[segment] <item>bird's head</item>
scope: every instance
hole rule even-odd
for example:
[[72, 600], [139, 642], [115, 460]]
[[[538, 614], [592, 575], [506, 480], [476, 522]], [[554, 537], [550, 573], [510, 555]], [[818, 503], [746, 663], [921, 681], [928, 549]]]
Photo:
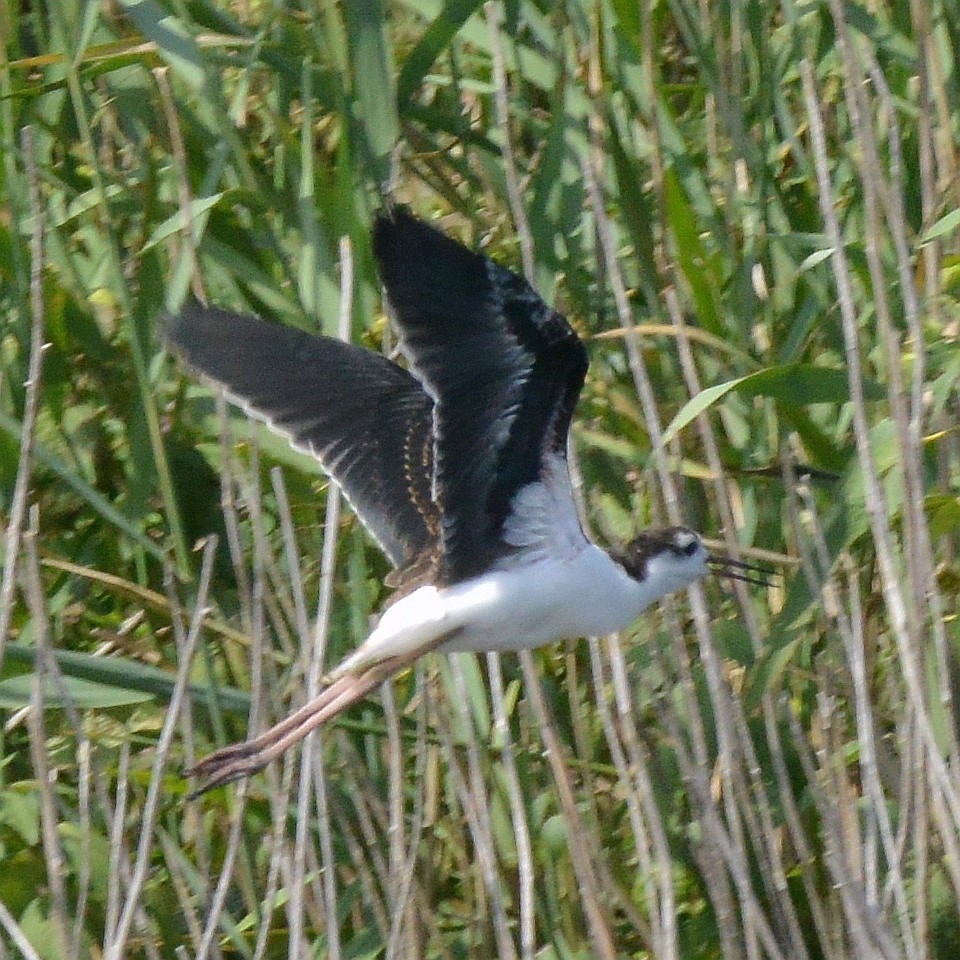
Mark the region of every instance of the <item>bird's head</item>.
[[697, 532], [681, 526], [644, 531], [626, 545], [617, 558], [629, 575], [638, 580], [658, 584], [664, 593], [676, 591], [710, 574], [765, 585], [771, 585], [769, 568], [710, 553]]

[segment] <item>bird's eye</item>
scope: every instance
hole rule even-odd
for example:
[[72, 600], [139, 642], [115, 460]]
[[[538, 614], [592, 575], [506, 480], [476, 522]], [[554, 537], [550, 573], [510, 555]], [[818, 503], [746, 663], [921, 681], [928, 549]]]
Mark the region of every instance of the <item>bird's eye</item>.
[[691, 540], [689, 543], [682, 547], [682, 552], [687, 556], [693, 556], [696, 552], [699, 546], [699, 541], [695, 540]]

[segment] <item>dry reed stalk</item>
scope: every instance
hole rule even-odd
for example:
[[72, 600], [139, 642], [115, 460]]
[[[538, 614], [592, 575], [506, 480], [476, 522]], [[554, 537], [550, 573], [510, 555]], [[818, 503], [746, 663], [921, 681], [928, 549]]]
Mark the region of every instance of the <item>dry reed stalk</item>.
[[234, 478], [235, 473], [233, 432], [227, 412], [227, 402], [221, 391], [216, 391], [216, 414], [220, 426], [219, 439], [221, 467], [220, 482], [220, 504], [225, 526], [227, 544], [240, 600], [241, 629], [245, 635], [249, 635], [251, 622], [251, 589], [247, 567], [247, 562], [242, 545], [240, 512], [236, 497], [237, 485]]
[[887, 506], [870, 440], [863, 385], [863, 365], [858, 338], [856, 309], [850, 270], [840, 235], [828, 165], [825, 134], [811, 64], [804, 59], [800, 65], [808, 117], [810, 121], [822, 214], [830, 241], [838, 291], [851, 397], [855, 441], [865, 483], [866, 506], [877, 555], [883, 597], [904, 675], [911, 707], [914, 711], [933, 778], [933, 786], [941, 792], [952, 821], [948, 829], [960, 830], [960, 798], [955, 775], [946, 765], [937, 745], [926, 704], [920, 668], [911, 636], [907, 600], [901, 585]]
[[40, 831], [51, 903], [52, 928], [57, 948], [63, 957], [69, 954], [69, 913], [66, 883], [66, 859], [58, 829], [58, 803], [54, 793], [54, 772], [48, 764], [44, 685], [48, 674], [50, 641], [48, 621], [36, 547], [39, 512], [35, 505], [29, 510], [29, 525], [22, 538], [25, 551], [25, 593], [37, 634], [38, 651], [27, 723], [29, 733], [31, 761], [39, 792]]
[[[262, 708], [264, 649], [264, 596], [266, 589], [264, 581], [265, 558], [267, 551], [264, 537], [257, 446], [253, 444], [251, 450], [250, 482], [243, 494], [243, 500], [249, 511], [254, 544], [249, 616], [251, 680], [251, 703], [248, 718], [248, 730], [258, 730]], [[225, 849], [217, 874], [217, 879], [208, 903], [202, 934], [196, 950], [195, 960], [205, 960], [211, 954], [220, 955], [214, 939], [221, 930], [229, 934], [229, 924], [224, 922], [223, 913], [244, 839], [244, 817], [250, 785], [245, 780], [237, 790], [231, 806]], [[245, 876], [242, 886], [247, 909], [252, 911], [256, 903], [251, 884]], [[221, 436], [228, 434], [224, 416], [221, 427]], [[233, 469], [230, 476], [237, 476]]]
[[[294, 754], [290, 753], [284, 757], [279, 778], [272, 764], [265, 772], [269, 782], [268, 794], [271, 806], [273, 825], [269, 836], [270, 856], [259, 924], [253, 954], [254, 960], [261, 960], [266, 950], [284, 865], [289, 854], [285, 831], [296, 763]], [[281, 472], [277, 467], [270, 470], [271, 486], [277, 503], [286, 572], [289, 581], [293, 607], [294, 636], [306, 638], [310, 633], [303, 586], [289, 501]]]
[[[587, 830], [576, 806], [569, 776], [560, 757], [560, 739], [556, 732], [555, 724], [540, 690], [540, 683], [532, 657], [528, 651], [521, 651], [520, 660], [528, 695], [547, 753], [567, 827], [572, 862], [581, 885], [581, 892], [594, 946], [600, 956], [612, 959], [615, 955], [614, 941], [609, 921], [601, 905], [600, 884], [588, 845], [599, 848], [600, 842], [595, 831]], [[495, 99], [509, 200], [515, 228], [520, 244], [525, 278], [532, 284], [536, 283], [533, 244], [522, 196], [513, 141], [511, 136], [499, 6], [491, 0], [485, 6], [494, 70]], [[528, 931], [525, 952], [529, 952], [530, 935]]]
[[[117, 766], [117, 781], [115, 801], [112, 813], [107, 819], [109, 824], [110, 856], [107, 883], [108, 883], [105, 913], [103, 948], [105, 952], [107, 944], [113, 941], [119, 920], [122, 896], [120, 887], [123, 874], [129, 874], [129, 856], [125, 846], [124, 826], [127, 808], [129, 787], [130, 741], [126, 740], [121, 744]], [[103, 803], [104, 812], [109, 814], [108, 803]]]
[[616, 947], [609, 916], [608, 918], [594, 861], [594, 853], [599, 840], [585, 828], [576, 806], [572, 780], [566, 766], [566, 755], [555, 721], [543, 695], [533, 656], [529, 651], [520, 651], [520, 660], [532, 713], [542, 738], [550, 768], [557, 789], [559, 802], [566, 824], [571, 860], [578, 879], [593, 946], [599, 957], [609, 960], [616, 958]]
[[[301, 766], [297, 807], [296, 838], [294, 846], [294, 869], [289, 907], [291, 960], [310, 947], [301, 940], [303, 933], [302, 885], [307, 846], [311, 787], [317, 816], [322, 876], [323, 901], [328, 950], [331, 960], [339, 960], [341, 949], [337, 905], [337, 884], [326, 779], [322, 761], [323, 731], [314, 731], [304, 739], [301, 749]], [[328, 489], [321, 563], [320, 589], [311, 655], [307, 672], [307, 699], [315, 698], [321, 687], [324, 661], [330, 628], [341, 499], [338, 489], [331, 485]], [[339, 333], [340, 339], [351, 340], [354, 280], [353, 253], [349, 238], [345, 234], [340, 241], [340, 263], [341, 267]]]
[[[670, 459], [662, 442], [663, 430], [653, 386], [636, 338], [628, 333], [624, 340], [629, 366], [641, 405], [648, 434], [652, 443], [654, 464], [659, 484], [659, 491], [670, 523], [681, 523], [679, 492], [669, 465]], [[628, 301], [625, 282], [617, 260], [617, 253], [612, 228], [606, 215], [597, 173], [585, 160], [581, 165], [608, 277], [614, 296], [620, 329], [630, 331], [634, 325], [632, 311]], [[718, 915], [732, 917], [732, 908], [727, 897], [725, 884], [715, 877], [716, 882], [709, 885], [709, 895], [717, 901]], [[694, 606], [701, 643], [705, 643], [709, 635], [709, 626], [702, 600]], [[722, 934], [725, 948], [734, 958], [739, 950], [735, 945], [740, 935], [730, 931]], [[736, 847], [739, 853], [741, 875], [746, 868], [748, 857], [744, 847], [742, 831], [735, 827], [739, 840]], [[736, 825], [739, 819], [737, 811], [727, 800], [727, 813]], [[696, 699], [688, 702], [693, 717], [700, 713]], [[714, 694], [718, 693], [722, 682], [714, 668]], [[729, 761], [733, 760], [728, 746], [734, 740], [727, 732], [728, 749], [721, 753]], [[698, 587], [691, 591], [691, 598], [703, 597]], [[729, 784], [723, 795], [732, 799], [733, 792]], [[674, 633], [676, 642], [682, 646], [683, 641], [679, 633]], [[730, 773], [725, 763], [722, 775], [729, 779]], [[748, 956], [753, 950], [752, 941], [748, 938]], [[702, 728], [702, 719], [694, 722]], [[669, 600], [663, 607], [669, 608]]]
[[[825, 536], [809, 486], [801, 482], [797, 489], [810, 522], [812, 543], [819, 569], [816, 585], [827, 600], [824, 606], [843, 642], [848, 661], [854, 693], [854, 704], [861, 777], [871, 804], [869, 821], [876, 823], [894, 896], [897, 917], [908, 959], [913, 960], [919, 955], [910, 925], [906, 882], [901, 869], [902, 855], [896, 844], [878, 769], [875, 727], [867, 682], [867, 670], [864, 652], [866, 643], [857, 589], [849, 591], [846, 608], [839, 602], [842, 595], [837, 582], [831, 574], [831, 564]], [[847, 556], [848, 576], [852, 564]]]
[[[764, 786], [759, 777], [760, 767], [744, 716], [735, 697], [727, 701], [737, 733], [738, 747], [743, 753], [747, 773], [750, 778], [750, 792], [743, 810], [750, 818], [754, 804], [761, 821], [750, 824], [750, 833], [757, 856], [764, 865], [762, 876], [771, 880], [770, 896], [773, 903], [777, 905], [788, 932], [790, 947], [796, 957], [806, 957], [807, 953], [799, 921], [788, 891], [785, 867]], [[737, 529], [716, 437], [710, 419], [701, 413], [695, 420], [713, 480], [715, 498], [719, 508], [727, 551], [735, 555], [740, 547], [733, 533]], [[689, 341], [683, 334], [684, 324], [675, 290], [671, 288], [665, 292], [665, 301], [673, 324], [678, 334], [676, 340], [681, 366], [689, 395], [695, 396], [701, 392], [702, 386]], [[733, 587], [738, 607], [754, 653], [759, 656], [762, 651], [761, 630], [745, 584], [735, 580]], [[772, 699], [768, 693], [761, 700], [769, 750], [783, 761], [783, 752], [778, 731]]]
[[[23, 960], [41, 960], [40, 956], [33, 947], [14, 917], [2, 902], [0, 902], [0, 925], [10, 938], [16, 948], [20, 950]], [[5, 951], [5, 947], [1, 948]]]
[[[411, 817], [410, 840], [398, 873], [393, 871], [392, 895], [392, 912], [385, 954], [386, 960], [394, 960], [398, 957], [421, 955], [424, 946], [419, 942], [415, 896], [411, 896], [424, 823], [425, 787], [425, 774], [427, 759], [426, 727], [427, 713], [424, 692], [424, 673], [422, 662], [416, 667], [416, 680], [418, 693], [417, 732], [415, 743], [415, 765], [413, 781], [415, 785], [414, 806]], [[401, 952], [404, 943], [406, 948], [405, 954]]]
[[[649, 909], [651, 926], [650, 937], [652, 946], [658, 958], [670, 960], [679, 956], [677, 906], [673, 882], [671, 857], [665, 823], [655, 797], [648, 755], [640, 736], [629, 686], [627, 666], [618, 637], [612, 636], [606, 640], [617, 718], [616, 728], [622, 747], [615, 762], [623, 780], [628, 803], [635, 808], [632, 816], [638, 849], [644, 859], [648, 885], [653, 894], [653, 909]], [[595, 642], [591, 641], [591, 654], [596, 648]]]
[[[496, 942], [497, 955], [508, 960], [517, 960], [517, 951], [510, 932], [505, 908], [506, 892], [502, 889], [497, 867], [497, 856], [491, 830], [490, 809], [481, 775], [475, 729], [469, 707], [469, 700], [457, 654], [450, 657], [450, 671], [457, 696], [447, 699], [448, 711], [440, 711], [439, 730], [447, 757], [448, 775], [464, 812], [472, 841], [485, 899], [484, 904]], [[467, 758], [467, 775], [461, 770], [455, 735], [455, 721], [466, 731], [465, 750]]]
[[151, 776], [141, 818], [140, 834], [131, 876], [115, 929], [104, 951], [107, 960], [120, 960], [125, 954], [127, 942], [135, 916], [140, 906], [140, 899], [150, 861], [153, 833], [163, 780], [163, 775], [172, 745], [179, 715], [184, 703], [193, 656], [199, 641], [216, 548], [216, 538], [211, 538], [205, 545], [197, 594], [197, 600], [190, 626], [180, 657], [176, 679], [167, 714], [157, 744], [151, 770]]
[[522, 787], [517, 769], [514, 746], [506, 713], [505, 697], [500, 655], [489, 652], [486, 656], [494, 721], [492, 735], [499, 748], [503, 765], [517, 856], [520, 956], [521, 960], [533, 960], [536, 943], [536, 921], [534, 909], [534, 886], [535, 878], [533, 852]]
[[24, 410], [16, 475], [4, 537], [4, 557], [2, 575], [0, 579], [0, 667], [3, 663], [4, 650], [13, 614], [13, 603], [20, 541], [27, 513], [33, 462], [33, 450], [39, 406], [43, 357], [47, 347], [44, 341], [43, 260], [43, 212], [32, 128], [26, 125], [21, 132], [21, 146], [26, 170], [32, 226], [30, 245], [30, 341], [27, 379], [25, 383]]

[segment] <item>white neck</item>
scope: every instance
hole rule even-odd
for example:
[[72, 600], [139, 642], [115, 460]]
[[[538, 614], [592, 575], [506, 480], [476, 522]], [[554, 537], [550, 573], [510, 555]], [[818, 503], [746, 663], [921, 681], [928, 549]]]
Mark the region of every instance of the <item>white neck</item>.
[[596, 553], [589, 562], [595, 573], [589, 584], [589, 595], [582, 598], [581, 619], [581, 632], [586, 635], [601, 635], [624, 629], [633, 623], [642, 612], [662, 596], [679, 588], [667, 574], [653, 563], [644, 580], [638, 580], [626, 572], [623, 567], [599, 547], [592, 547]]

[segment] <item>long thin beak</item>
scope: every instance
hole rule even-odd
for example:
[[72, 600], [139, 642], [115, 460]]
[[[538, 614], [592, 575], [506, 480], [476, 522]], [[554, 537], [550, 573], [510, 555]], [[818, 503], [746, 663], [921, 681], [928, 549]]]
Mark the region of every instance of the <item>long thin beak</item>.
[[749, 583], [766, 586], [773, 586], [777, 582], [773, 579], [777, 574], [776, 569], [763, 564], [751, 564], [728, 557], [711, 554], [708, 558], [708, 564], [715, 575], [731, 579], [740, 580]]

